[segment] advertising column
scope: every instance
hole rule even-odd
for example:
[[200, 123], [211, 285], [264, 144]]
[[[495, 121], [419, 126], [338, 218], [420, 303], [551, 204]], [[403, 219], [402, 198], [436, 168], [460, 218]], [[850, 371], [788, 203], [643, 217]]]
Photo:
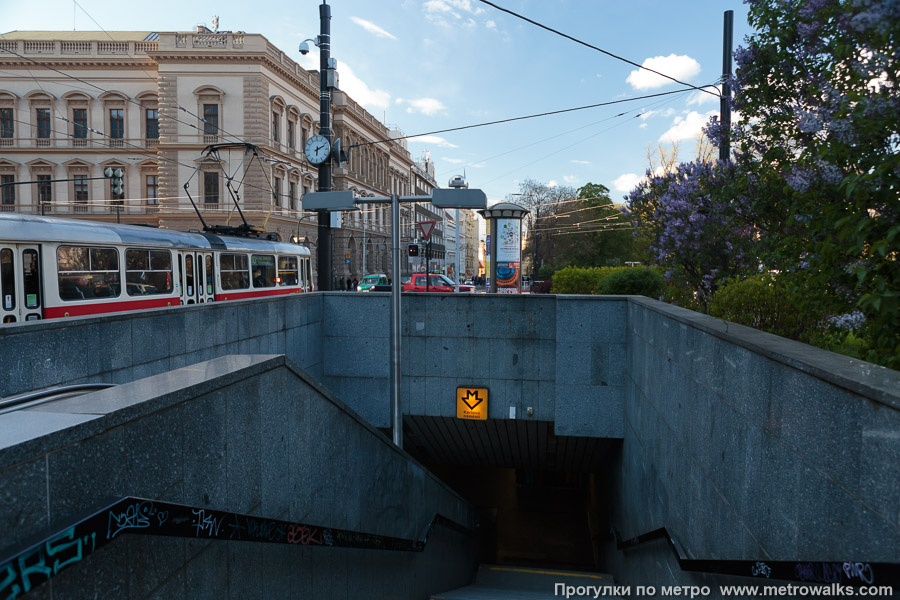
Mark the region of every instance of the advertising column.
[[521, 292], [521, 232], [520, 228], [521, 219], [515, 218], [513, 219], [496, 219], [496, 225], [497, 231], [495, 237], [497, 245], [496, 285], [498, 293], [517, 294]]

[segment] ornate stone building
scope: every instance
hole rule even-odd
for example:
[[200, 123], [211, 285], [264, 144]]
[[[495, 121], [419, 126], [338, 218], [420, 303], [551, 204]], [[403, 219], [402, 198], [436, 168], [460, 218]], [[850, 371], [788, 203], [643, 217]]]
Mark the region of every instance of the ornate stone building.
[[[316, 215], [302, 211], [302, 195], [316, 189], [317, 169], [304, 158], [303, 149], [308, 137], [319, 132], [319, 73], [305, 70], [261, 35], [238, 32], [213, 32], [201, 26], [193, 32], [73, 32], [20, 31], [0, 35], [0, 183], [36, 183], [0, 186], [0, 210], [134, 223], [185, 230], [202, 227], [189, 199], [195, 202], [208, 225], [241, 223], [234, 199], [249, 222], [282, 240], [304, 239], [313, 247], [317, 242]], [[333, 187], [365, 196], [428, 194], [437, 186], [431, 161], [414, 162], [398, 129], [387, 127], [340, 90], [333, 96], [333, 131], [350, 154], [350, 162], [334, 170]], [[333, 279], [360, 277], [369, 272], [390, 272], [390, 207], [369, 207], [344, 214], [333, 236]], [[436, 213], [430, 204], [403, 207], [401, 217], [403, 242], [415, 239], [415, 223]], [[108, 167], [124, 171], [124, 193], [117, 195], [103, 171]], [[213, 153], [205, 152], [210, 144], [233, 144]], [[441, 232], [437, 230], [434, 245], [443, 256]]]

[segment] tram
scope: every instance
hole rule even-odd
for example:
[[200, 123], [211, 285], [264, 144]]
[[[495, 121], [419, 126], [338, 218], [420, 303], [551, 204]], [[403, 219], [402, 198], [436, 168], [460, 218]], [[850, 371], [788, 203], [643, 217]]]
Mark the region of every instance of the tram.
[[0, 214], [0, 316], [3, 324], [35, 320], [78, 317], [213, 302], [252, 299], [311, 291], [310, 250], [298, 245], [258, 238], [179, 231], [11, 213]]

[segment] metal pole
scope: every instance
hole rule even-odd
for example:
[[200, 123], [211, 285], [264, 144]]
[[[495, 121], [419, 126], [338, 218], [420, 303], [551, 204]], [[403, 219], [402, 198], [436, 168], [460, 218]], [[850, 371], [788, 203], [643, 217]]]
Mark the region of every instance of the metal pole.
[[455, 290], [457, 294], [459, 293], [460, 265], [460, 232], [459, 209], [455, 209], [456, 233], [456, 255], [455, 278], [455, 284], [456, 282]]
[[489, 287], [489, 293], [496, 293], [497, 291], [496, 279], [497, 275], [497, 250], [498, 244], [497, 225], [498, 219], [493, 217], [490, 219], [491, 223], [491, 237], [490, 260], [491, 271]]
[[362, 217], [363, 219], [363, 236], [362, 269], [362, 276], [365, 277], [366, 273], [366, 255], [367, 253], [366, 238], [367, 212], [363, 211]]
[[[320, 126], [319, 133], [327, 138], [330, 144], [332, 140], [330, 121], [331, 98], [326, 76], [330, 54], [330, 24], [331, 14], [330, 7], [324, 1], [320, 6], [320, 34], [318, 40], [318, 44], [320, 51], [320, 68], [319, 72], [320, 86]], [[329, 211], [318, 211], [317, 219], [318, 225], [317, 266], [320, 290], [329, 291], [333, 288], [332, 275], [332, 247], [331, 240], [332, 236], [330, 216]], [[318, 191], [332, 191], [332, 176], [331, 161], [330, 157], [318, 167]]]
[[731, 95], [729, 79], [732, 74], [733, 18], [733, 10], [724, 11], [723, 52], [723, 74], [722, 93], [720, 101], [720, 118], [723, 129], [722, 138], [719, 149], [719, 159], [723, 161], [730, 160], [730, 139], [731, 117], [730, 97]]
[[393, 194], [391, 198], [392, 212], [392, 264], [393, 274], [391, 290], [391, 378], [393, 443], [399, 448], [403, 448], [402, 419], [402, 409], [400, 389], [401, 385], [401, 287], [398, 275], [400, 271], [400, 222], [399, 195]]

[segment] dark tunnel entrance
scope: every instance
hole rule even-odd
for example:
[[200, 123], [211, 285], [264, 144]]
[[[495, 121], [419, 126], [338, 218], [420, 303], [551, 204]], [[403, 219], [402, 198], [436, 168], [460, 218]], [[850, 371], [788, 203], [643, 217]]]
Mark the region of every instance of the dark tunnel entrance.
[[603, 552], [610, 535], [610, 506], [615, 468], [620, 454], [621, 440], [554, 436], [552, 423], [528, 421], [490, 421], [477, 423], [439, 417], [407, 417], [405, 423], [405, 449], [444, 482], [477, 508], [481, 564], [547, 568], [580, 571], [609, 572]]

